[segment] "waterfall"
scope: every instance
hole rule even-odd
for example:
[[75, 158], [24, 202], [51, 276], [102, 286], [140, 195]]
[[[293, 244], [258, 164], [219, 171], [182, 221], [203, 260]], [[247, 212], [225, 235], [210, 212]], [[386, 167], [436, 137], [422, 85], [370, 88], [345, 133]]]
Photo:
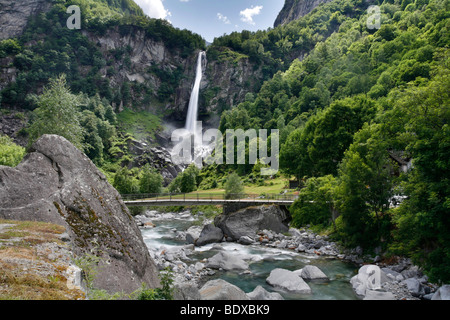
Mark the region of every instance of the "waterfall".
[[198, 106], [199, 94], [200, 86], [202, 78], [203, 70], [203, 57], [207, 54], [203, 51], [199, 53], [198, 57], [195, 82], [191, 94], [186, 122], [186, 130], [191, 134], [196, 134], [197, 128]]

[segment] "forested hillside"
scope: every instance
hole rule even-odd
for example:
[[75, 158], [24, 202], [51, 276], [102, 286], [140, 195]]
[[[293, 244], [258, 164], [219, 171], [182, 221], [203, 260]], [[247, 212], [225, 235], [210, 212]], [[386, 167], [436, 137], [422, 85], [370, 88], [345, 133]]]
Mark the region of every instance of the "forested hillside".
[[[254, 59], [269, 61], [281, 69], [289, 63], [287, 70], [276, 72], [272, 79], [264, 83], [258, 94], [249, 94], [245, 102], [222, 114], [220, 129], [280, 129], [280, 164], [282, 173], [300, 180], [302, 187], [300, 198], [293, 207], [294, 225], [299, 226], [310, 224], [330, 228], [335, 237], [350, 247], [360, 245], [370, 251], [378, 247], [389, 255], [402, 254], [410, 255], [421, 264], [432, 278], [448, 282], [450, 277], [449, 156], [450, 139], [448, 125], [450, 116], [449, 45], [449, 1], [386, 1], [378, 3], [381, 9], [381, 28], [371, 30], [367, 28], [368, 15], [362, 2], [345, 0], [322, 5], [305, 17], [275, 29], [254, 34], [234, 34], [216, 40], [215, 45], [225, 45]], [[254, 175], [254, 165], [233, 165], [243, 178]], [[290, 54], [309, 46], [315, 49], [289, 64]], [[208, 171], [204, 180], [213, 181], [211, 175], [219, 176], [230, 167], [220, 167]], [[403, 200], [398, 207], [393, 200]]]

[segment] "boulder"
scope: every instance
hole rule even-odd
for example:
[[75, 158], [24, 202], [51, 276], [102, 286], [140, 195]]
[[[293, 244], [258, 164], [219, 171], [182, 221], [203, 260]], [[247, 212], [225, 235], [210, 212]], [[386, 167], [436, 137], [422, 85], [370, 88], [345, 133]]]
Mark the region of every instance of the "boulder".
[[271, 206], [248, 207], [232, 213], [223, 214], [215, 218], [215, 225], [220, 228], [226, 236], [234, 241], [238, 241], [242, 236], [255, 237], [258, 231], [266, 229], [279, 233], [289, 232], [289, 228], [288, 224], [291, 218], [289, 212], [276, 205], [269, 205]]
[[252, 238], [248, 236], [243, 236], [239, 238], [238, 243], [242, 244], [243, 245], [249, 245], [255, 242], [256, 241]]
[[295, 272], [296, 273], [302, 278], [305, 280], [328, 280], [328, 278], [317, 266], [309, 265], [308, 265], [303, 268]]
[[236, 286], [229, 283], [221, 279], [213, 280], [207, 282], [200, 290], [201, 300], [251, 300], [245, 293], [245, 292]]
[[25, 220], [49, 222], [59, 224], [65, 227], [75, 256], [82, 257], [89, 255], [96, 255], [100, 261], [96, 269], [97, 273], [93, 283], [94, 287], [112, 293], [119, 292], [130, 293], [141, 288], [143, 283], [152, 288], [159, 286], [159, 282], [157, 269], [144, 242], [140, 231], [118, 192], [110, 185], [106, 178], [87, 157], [66, 139], [55, 135], [44, 135], [33, 144], [30, 152], [25, 157], [21, 164], [14, 168], [0, 166], [0, 218], [14, 220]]
[[196, 242], [195, 241], [196, 246], [203, 246], [208, 244], [213, 243], [221, 242], [224, 236], [222, 230], [218, 228], [211, 224], [207, 224], [203, 229], [199, 237]]
[[196, 226], [191, 226], [186, 232], [186, 242], [189, 244], [195, 244], [197, 240], [200, 236], [202, 230], [200, 227]]
[[410, 292], [412, 296], [417, 297], [423, 296], [425, 294], [425, 290], [423, 286], [418, 279], [414, 278], [409, 278], [403, 281], [403, 283], [405, 283], [409, 292]]
[[291, 271], [284, 269], [278, 268], [273, 270], [272, 270], [269, 276], [266, 280], [267, 283], [274, 287], [291, 292], [303, 294], [309, 294], [312, 292], [311, 289], [307, 283], [295, 273]]
[[257, 286], [254, 290], [246, 295], [252, 300], [284, 300], [284, 298], [279, 293], [275, 292], [270, 292], [265, 289], [261, 286]]
[[179, 284], [175, 284], [174, 287], [173, 299], [176, 300], [201, 300], [201, 296], [199, 290], [196, 285], [188, 283], [183, 283]]
[[431, 300], [450, 300], [450, 285], [445, 285], [441, 287], [440, 287], [433, 296]]
[[208, 259], [206, 267], [213, 269], [221, 269], [229, 271], [230, 270], [246, 270], [250, 267], [245, 261], [237, 256], [227, 252], [223, 251]]

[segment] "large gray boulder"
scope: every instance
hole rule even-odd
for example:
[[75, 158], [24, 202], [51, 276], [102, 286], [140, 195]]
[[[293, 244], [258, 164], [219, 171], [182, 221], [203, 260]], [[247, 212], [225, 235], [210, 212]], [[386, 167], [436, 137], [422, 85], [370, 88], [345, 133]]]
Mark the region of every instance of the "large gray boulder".
[[289, 228], [288, 224], [291, 218], [289, 212], [276, 205], [272, 205], [268, 206], [249, 207], [231, 213], [219, 215], [215, 220], [215, 225], [220, 228], [221, 228], [225, 236], [230, 238], [235, 241], [238, 241], [241, 237], [245, 236], [253, 238], [258, 231], [266, 229], [279, 233], [289, 232]]
[[249, 267], [248, 263], [239, 257], [233, 254], [228, 252], [223, 251], [208, 259], [206, 267], [213, 269], [222, 269], [227, 271], [234, 270], [247, 270]]
[[250, 300], [250, 299], [245, 292], [236, 286], [229, 283], [221, 279], [213, 280], [207, 282], [200, 290], [201, 300]]
[[97, 273], [93, 286], [111, 293], [118, 292], [130, 293], [142, 287], [143, 282], [153, 288], [159, 285], [158, 273], [156, 267], [142, 238], [141, 233], [119, 194], [108, 182], [106, 178], [86, 156], [63, 137], [52, 135], [44, 135], [32, 145], [31, 151], [16, 168], [0, 166], [0, 219], [41, 221], [59, 224], [65, 227], [74, 253], [78, 257], [98, 256], [100, 262], [95, 268]]
[[303, 294], [310, 294], [312, 291], [308, 284], [300, 277], [295, 273], [291, 271], [284, 269], [279, 268], [272, 270], [269, 276], [266, 280], [267, 283], [276, 288], [284, 290], [291, 292]]
[[221, 242], [224, 236], [222, 230], [218, 228], [211, 224], [207, 224], [203, 229], [198, 239], [196, 240], [195, 244], [200, 247], [209, 244], [214, 243]]

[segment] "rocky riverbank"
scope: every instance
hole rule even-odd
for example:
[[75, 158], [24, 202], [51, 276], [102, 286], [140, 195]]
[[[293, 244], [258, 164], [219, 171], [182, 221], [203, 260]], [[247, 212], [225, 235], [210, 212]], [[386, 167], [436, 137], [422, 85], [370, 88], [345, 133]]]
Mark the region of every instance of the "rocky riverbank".
[[[228, 237], [215, 227], [212, 220], [205, 219], [202, 224], [196, 225], [183, 230], [174, 229], [170, 230], [173, 238], [184, 242], [184, 246], [173, 247], [149, 248], [152, 257], [160, 270], [170, 267], [173, 271], [180, 299], [207, 299], [201, 293], [208, 280], [218, 272], [225, 271], [232, 271], [242, 274], [250, 274], [249, 265], [261, 258], [253, 255], [233, 255], [223, 249], [224, 244], [232, 243], [238, 246], [246, 246], [254, 248], [264, 248], [278, 250], [291, 254], [321, 257], [327, 259], [334, 259], [353, 263], [355, 267], [355, 275], [350, 282], [358, 298], [368, 300], [411, 300], [432, 299], [434, 294], [439, 289], [436, 285], [429, 283], [427, 277], [407, 259], [400, 258], [393, 264], [384, 263], [380, 256], [372, 257], [362, 255], [362, 250], [358, 248], [351, 250], [344, 250], [337, 244], [331, 241], [326, 237], [316, 234], [310, 230], [289, 228], [287, 232], [281, 233], [266, 229], [257, 231], [252, 235], [241, 235], [237, 241]], [[135, 217], [137, 224], [142, 228], [153, 228], [159, 219], [194, 219], [190, 212], [160, 214], [155, 211], [150, 211]], [[197, 244], [200, 238], [217, 239], [208, 243], [210, 247], [219, 252], [213, 256], [194, 263], [191, 257], [204, 247]], [[376, 288], [367, 284], [368, 278], [365, 273], [364, 265], [372, 265], [379, 268], [381, 276], [380, 286]], [[280, 297], [261, 288], [255, 288], [256, 292], [260, 292], [259, 299], [263, 296], [267, 299], [279, 299]], [[301, 270], [287, 270], [288, 272], [279, 272], [281, 278], [292, 275], [292, 273], [301, 274]], [[221, 282], [216, 288], [227, 291], [228, 285]], [[298, 278], [308, 281], [308, 276]], [[246, 293], [252, 297], [257, 293]], [[268, 284], [272, 279], [267, 279]]]

